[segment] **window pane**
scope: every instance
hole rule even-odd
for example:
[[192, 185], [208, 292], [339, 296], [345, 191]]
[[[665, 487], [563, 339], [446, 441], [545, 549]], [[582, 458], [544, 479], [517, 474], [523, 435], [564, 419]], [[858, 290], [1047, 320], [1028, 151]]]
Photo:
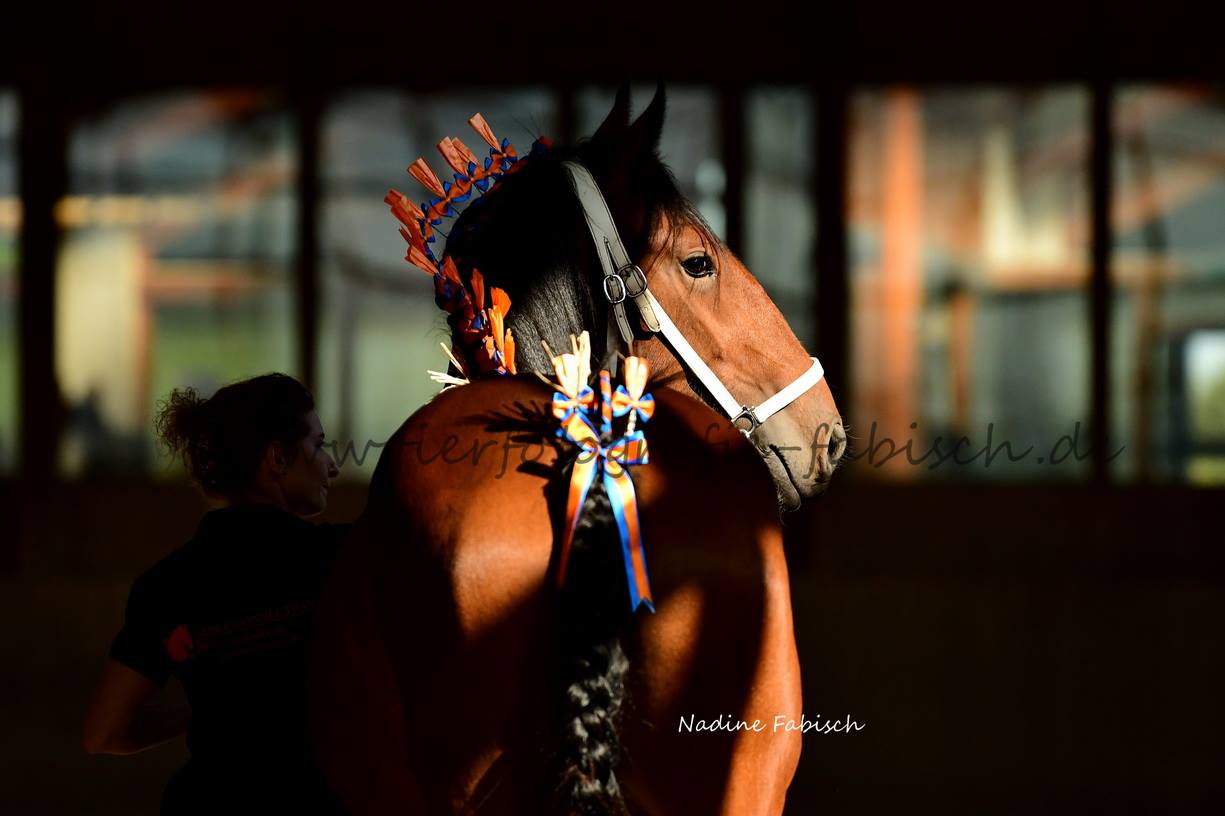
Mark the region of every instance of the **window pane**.
[[403, 170], [421, 156], [443, 177], [445, 166], [435, 146], [445, 136], [458, 137], [476, 152], [481, 144], [466, 122], [476, 111], [483, 114], [498, 138], [508, 137], [523, 156], [538, 136], [556, 134], [554, 98], [539, 89], [497, 90], [439, 95], [408, 95], [386, 92], [353, 92], [338, 100], [325, 115], [323, 145], [322, 264], [324, 283], [319, 400], [322, 421], [336, 445], [343, 478], [369, 479], [378, 460], [379, 447], [413, 411], [430, 399], [440, 388], [427, 376], [427, 369], [446, 371], [447, 361], [438, 344], [448, 338], [445, 316], [435, 304], [429, 277], [404, 261], [405, 245], [383, 199], [391, 186], [422, 202], [429, 194]]
[[1131, 444], [1113, 464], [1116, 476], [1182, 480], [1198, 483], [1225, 484], [1225, 439], [1220, 418], [1225, 414], [1225, 356], [1222, 352], [1225, 326], [1225, 116], [1225, 97], [1219, 89], [1184, 87], [1132, 87], [1119, 93], [1115, 111], [1116, 132], [1114, 226], [1113, 398], [1115, 434]]
[[293, 373], [291, 262], [294, 232], [295, 157], [289, 116], [265, 93], [241, 91], [168, 95], [122, 102], [79, 122], [70, 135], [68, 194], [56, 210], [64, 235], [56, 273], [56, 363], [58, 379], [71, 411], [59, 463], [66, 474], [126, 471], [176, 474], [155, 444], [151, 424], [156, 402], [175, 387], [192, 386], [207, 395], [226, 382], [275, 370]]
[[[706, 88], [669, 86], [667, 90], [667, 110], [660, 146], [660, 156], [674, 174], [681, 192], [693, 202], [716, 234], [723, 237], [726, 220], [724, 197], [726, 186], [726, 175], [721, 156], [722, 147], [718, 137], [718, 97], [712, 90]], [[578, 120], [577, 133], [579, 137], [591, 137], [613, 106], [616, 88], [586, 88], [577, 95]], [[641, 113], [653, 98], [655, 85], [634, 85], [631, 91], [632, 118]]]
[[772, 88], [753, 90], [747, 96], [745, 207], [746, 229], [745, 262], [786, 317], [796, 336], [811, 350], [815, 349], [814, 313], [816, 288], [815, 263], [816, 212], [814, 198], [815, 113], [811, 93], [799, 88]]
[[18, 370], [18, 318], [17, 251], [21, 212], [16, 183], [17, 134], [17, 98], [15, 92], [0, 90], [0, 473], [7, 474], [15, 471], [17, 458]]
[[[1066, 479], [1086, 475], [1089, 363], [1087, 277], [1086, 93], [1080, 89], [950, 90], [897, 88], [856, 94], [853, 103], [851, 188], [852, 326], [855, 403], [849, 417], [860, 474], [908, 479]], [[968, 464], [955, 464], [952, 453], [965, 462], [987, 445], [996, 453], [989, 465], [984, 452]], [[887, 462], [888, 439], [920, 464], [910, 465], [903, 451]], [[934, 454], [921, 459], [938, 441], [942, 464]]]

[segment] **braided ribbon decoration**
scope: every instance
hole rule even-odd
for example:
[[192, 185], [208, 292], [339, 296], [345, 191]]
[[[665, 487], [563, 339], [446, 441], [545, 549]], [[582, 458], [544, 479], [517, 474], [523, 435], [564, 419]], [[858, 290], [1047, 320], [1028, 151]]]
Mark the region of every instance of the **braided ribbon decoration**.
[[[561, 422], [558, 435], [581, 449], [573, 467], [568, 493], [564, 534], [559, 556], [558, 587], [564, 586], [569, 555], [580, 514], [591, 486], [599, 476], [609, 498], [619, 532], [632, 613], [642, 606], [655, 612], [639, 522], [636, 493], [628, 471], [629, 466], [649, 463], [648, 446], [643, 431], [630, 428], [607, 445], [602, 445], [593, 418], [599, 422], [603, 435], [611, 435], [611, 421], [615, 411], [609, 371], [599, 373], [601, 399], [598, 408], [594, 403], [595, 392], [586, 384], [586, 364], [576, 353], [555, 356], [553, 362], [559, 379], [552, 405], [554, 414]], [[646, 381], [647, 364], [639, 358], [631, 357], [626, 360], [627, 373], [631, 365], [638, 374], [628, 390], [619, 387], [629, 401], [647, 406], [643, 422], [653, 413], [654, 399], [641, 393]]]
[[[459, 214], [454, 205], [468, 201], [474, 189], [482, 193], [503, 176], [516, 170], [519, 157], [507, 138], [498, 140], [482, 115], [478, 113], [469, 119], [469, 124], [489, 147], [489, 156], [482, 161], [459, 139], [447, 137], [438, 142], [437, 149], [453, 172], [453, 182], [440, 180], [423, 158], [418, 158], [406, 171], [433, 195], [419, 207], [393, 189], [385, 200], [397, 215], [409, 216], [400, 219], [404, 226], [403, 233], [410, 246], [408, 260], [428, 273], [435, 272], [439, 262], [432, 247], [444, 218], [453, 218]], [[549, 147], [549, 141], [543, 138], [533, 145], [533, 152]]]
[[[436, 305], [457, 319], [463, 345], [475, 362], [475, 371], [462, 371], [468, 379], [485, 374], [516, 374], [514, 335], [504, 326], [511, 302], [506, 292], [498, 287], [487, 289], [479, 270], [472, 269], [471, 290], [463, 282], [451, 257], [437, 258], [434, 247], [444, 219], [459, 216], [455, 205], [469, 200], [474, 190], [483, 194], [497, 181], [521, 168], [523, 162], [507, 138], [498, 139], [482, 115], [478, 113], [469, 119], [469, 125], [489, 147], [489, 155], [481, 160], [460, 139], [448, 137], [439, 142], [437, 149], [453, 172], [453, 181], [441, 181], [423, 158], [419, 158], [406, 170], [433, 195], [419, 206], [394, 188], [383, 199], [401, 225], [399, 232], [409, 246], [405, 260], [434, 277]], [[541, 137], [533, 144], [530, 156], [545, 152], [552, 146], [547, 138]], [[457, 366], [464, 354], [450, 354]]]

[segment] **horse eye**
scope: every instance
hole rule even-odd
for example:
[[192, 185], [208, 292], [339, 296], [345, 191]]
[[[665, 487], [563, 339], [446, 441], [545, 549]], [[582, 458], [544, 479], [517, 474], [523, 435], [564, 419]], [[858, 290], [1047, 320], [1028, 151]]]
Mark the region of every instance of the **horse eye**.
[[712, 259], [705, 254], [688, 257], [680, 263], [688, 275], [696, 278], [705, 277], [711, 275], [715, 272], [715, 268]]

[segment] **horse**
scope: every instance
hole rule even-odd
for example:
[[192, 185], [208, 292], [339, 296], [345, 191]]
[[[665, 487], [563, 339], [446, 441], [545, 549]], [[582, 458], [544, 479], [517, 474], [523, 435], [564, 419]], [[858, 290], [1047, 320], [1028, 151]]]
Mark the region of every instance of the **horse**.
[[780, 515], [825, 489], [846, 446], [842, 422], [825, 379], [817, 382], [764, 423], [732, 424], [709, 385], [640, 312], [628, 321], [635, 355], [649, 364], [657, 410], [648, 427], [650, 462], [632, 471], [655, 611], [629, 609], [618, 535], [607, 495], [595, 485], [584, 503], [563, 581], [557, 573], [566, 477], [575, 457], [549, 426], [550, 387], [532, 373], [552, 373], [552, 351], [571, 348], [572, 337], [588, 331], [594, 359], [616, 363], [617, 331], [601, 258], [567, 168], [582, 165], [600, 189], [617, 230], [659, 304], [727, 391], [758, 401], [816, 367], [759, 283], [685, 201], [657, 153], [666, 104], [663, 88], [632, 123], [627, 88], [591, 139], [526, 160], [458, 216], [445, 247], [466, 281], [474, 268], [509, 295], [515, 375], [490, 375], [443, 391], [404, 422], [380, 453], [365, 509], [340, 552], [317, 616], [311, 673], [311, 722], [319, 761], [337, 794], [353, 814], [780, 814], [800, 756], [802, 701]]

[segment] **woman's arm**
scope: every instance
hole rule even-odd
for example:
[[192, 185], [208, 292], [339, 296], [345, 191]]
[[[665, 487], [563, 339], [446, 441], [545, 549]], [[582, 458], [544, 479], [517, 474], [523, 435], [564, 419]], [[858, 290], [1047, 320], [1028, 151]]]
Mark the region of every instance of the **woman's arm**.
[[101, 680], [83, 724], [83, 746], [88, 753], [131, 754], [158, 745], [186, 732], [190, 719], [190, 707], [182, 702], [170, 708], [148, 704], [159, 688], [155, 682], [118, 661], [111, 659], [106, 662]]

